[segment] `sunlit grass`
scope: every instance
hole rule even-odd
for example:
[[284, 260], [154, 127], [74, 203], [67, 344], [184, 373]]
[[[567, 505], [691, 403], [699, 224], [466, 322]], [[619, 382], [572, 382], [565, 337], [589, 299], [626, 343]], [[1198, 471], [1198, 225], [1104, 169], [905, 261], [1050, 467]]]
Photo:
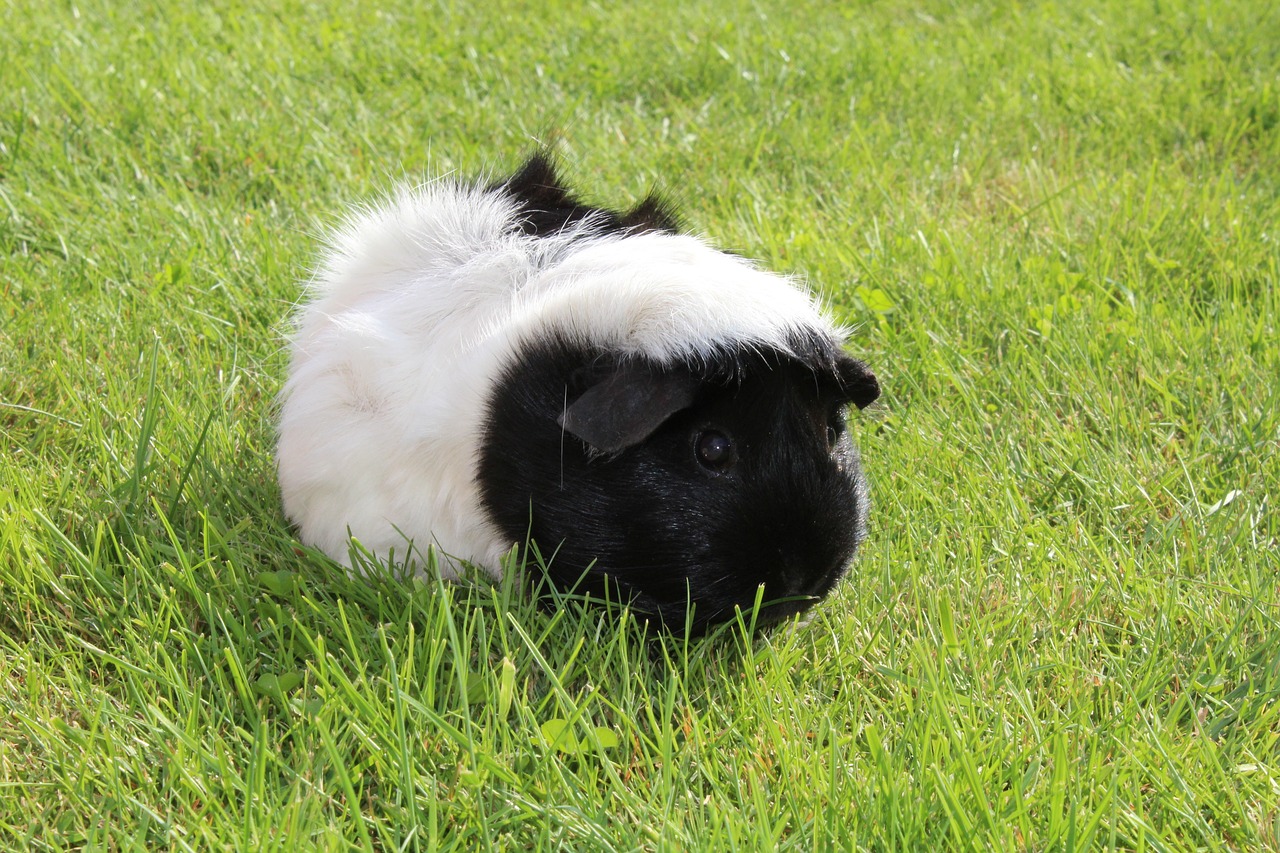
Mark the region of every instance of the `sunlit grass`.
[[[8, 4], [0, 32], [0, 828], [3, 849], [707, 849], [980, 848], [1273, 849], [1280, 845], [1280, 354], [1280, 86], [1280, 13], [1261, 4], [757, 4], [748, 10], [699, 1], [675, 6], [224, 6]], [[540, 610], [518, 585], [349, 577], [295, 542], [280, 513], [271, 456], [273, 405], [283, 371], [282, 330], [325, 225], [399, 179], [505, 170], [540, 142], [556, 143], [571, 177], [599, 202], [628, 203], [657, 185], [719, 244], [804, 276], [846, 322], [886, 390], [881, 404], [853, 422], [875, 498], [872, 536], [844, 585], [803, 624], [756, 637], [737, 624], [704, 641], [655, 635], [620, 614], [575, 604]]]

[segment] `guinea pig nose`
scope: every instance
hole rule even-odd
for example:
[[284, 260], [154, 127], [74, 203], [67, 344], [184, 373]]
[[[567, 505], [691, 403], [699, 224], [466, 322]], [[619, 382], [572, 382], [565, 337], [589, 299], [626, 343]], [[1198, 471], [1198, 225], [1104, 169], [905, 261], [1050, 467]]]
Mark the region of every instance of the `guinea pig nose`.
[[778, 597], [809, 597], [815, 600], [825, 597], [844, 570], [846, 561], [840, 560], [832, 562], [828, 559], [810, 554], [798, 553], [780, 556], [776, 584], [770, 589], [771, 593], [776, 590]]
[[786, 597], [808, 595], [813, 582], [812, 571], [805, 565], [803, 560], [783, 548], [779, 547], [775, 551], [777, 559], [777, 582], [770, 591], [781, 597]]

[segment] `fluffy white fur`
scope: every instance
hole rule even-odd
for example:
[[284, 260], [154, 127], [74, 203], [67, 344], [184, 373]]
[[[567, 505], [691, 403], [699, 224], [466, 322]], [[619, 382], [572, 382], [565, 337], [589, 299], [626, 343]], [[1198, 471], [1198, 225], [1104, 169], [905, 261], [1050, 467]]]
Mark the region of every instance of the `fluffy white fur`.
[[525, 343], [551, 332], [617, 352], [663, 361], [713, 358], [718, 351], [762, 345], [785, 349], [792, 332], [817, 330], [842, 337], [793, 282], [712, 248], [698, 238], [660, 233], [598, 235], [588, 223], [555, 238], [521, 236], [513, 201], [498, 191], [443, 182], [402, 192], [389, 203], [356, 215], [336, 234], [299, 312], [280, 424], [278, 463], [285, 509], [304, 541], [347, 564], [349, 534], [380, 557], [434, 545], [444, 554], [467, 560], [499, 576], [502, 556], [513, 547], [486, 520], [474, 478], [487, 401], [498, 376]]

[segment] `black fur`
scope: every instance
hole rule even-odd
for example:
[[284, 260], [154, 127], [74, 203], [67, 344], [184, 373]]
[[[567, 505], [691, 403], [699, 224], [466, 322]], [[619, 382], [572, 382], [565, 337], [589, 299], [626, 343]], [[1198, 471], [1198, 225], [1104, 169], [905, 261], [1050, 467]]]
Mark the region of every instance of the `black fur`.
[[[788, 352], [750, 348], [723, 352], [694, 364], [669, 366], [627, 361], [553, 337], [535, 342], [507, 366], [490, 396], [477, 476], [487, 515], [509, 541], [530, 537], [549, 558], [548, 579], [557, 589], [625, 601], [669, 627], [702, 629], [752, 607], [763, 585], [766, 623], [802, 610], [829, 593], [851, 559], [865, 531], [865, 493], [858, 456], [843, 424], [848, 404], [865, 407], [880, 394], [874, 375], [823, 333], [788, 341]], [[552, 158], [538, 152], [511, 177], [490, 186], [518, 202], [520, 232], [533, 237], [551, 236], [586, 221], [596, 233], [679, 232], [673, 210], [652, 194], [630, 211], [616, 212], [586, 204], [560, 181]], [[732, 436], [737, 460], [726, 470], [704, 468], [695, 454], [695, 440], [707, 428]], [[572, 406], [592, 388], [583, 406]], [[643, 388], [649, 373], [655, 387]]]
[[538, 237], [556, 234], [587, 218], [602, 232], [624, 232], [628, 233], [657, 232], [677, 233], [680, 229], [678, 218], [668, 205], [652, 193], [628, 212], [617, 212], [588, 205], [571, 192], [560, 180], [553, 159], [543, 151], [531, 156], [514, 175], [490, 187], [508, 194], [518, 202], [521, 214], [519, 226], [524, 235]]
[[[613, 362], [607, 353], [585, 351], [559, 340], [544, 340], [529, 348], [504, 372], [491, 397], [478, 477], [486, 510], [507, 538], [521, 541], [529, 534], [545, 555], [555, 552], [549, 570], [550, 581], [561, 591], [577, 586], [579, 592], [626, 601], [670, 627], [682, 630], [687, 614], [696, 630], [731, 617], [736, 606], [749, 611], [762, 584], [768, 622], [796, 613], [827, 594], [845, 570], [864, 532], [865, 509], [858, 456], [843, 426], [847, 404], [870, 402], [866, 368], [840, 351], [815, 344], [804, 359], [774, 351], [746, 351], [704, 364], [671, 367]], [[692, 405], [673, 414], [644, 441], [613, 455], [601, 456], [556, 423], [565, 408], [614, 367], [688, 374], [700, 383]], [[738, 462], [719, 474], [704, 468], [694, 456], [695, 438], [708, 427], [733, 436]]]

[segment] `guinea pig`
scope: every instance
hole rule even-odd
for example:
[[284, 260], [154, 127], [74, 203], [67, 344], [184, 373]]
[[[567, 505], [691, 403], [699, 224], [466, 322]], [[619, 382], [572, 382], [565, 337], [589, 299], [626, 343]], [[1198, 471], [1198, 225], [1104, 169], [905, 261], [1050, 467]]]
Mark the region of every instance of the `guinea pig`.
[[357, 211], [336, 231], [298, 309], [280, 415], [277, 459], [284, 509], [304, 541], [350, 567], [353, 537], [367, 553], [424, 567], [427, 547], [437, 549], [441, 570], [452, 580], [461, 560], [500, 578], [506, 556], [521, 543], [536, 542], [554, 588], [624, 601], [667, 626], [706, 628], [763, 599], [762, 621], [777, 621], [824, 597], [844, 573], [866, 533], [868, 490], [845, 420], [848, 406], [867, 407], [881, 393], [873, 371], [844, 351], [846, 336], [794, 282], [682, 232], [669, 205], [652, 195], [627, 212], [590, 206], [562, 183], [552, 158], [539, 152], [509, 178], [493, 182], [444, 179], [400, 192], [384, 204]]

